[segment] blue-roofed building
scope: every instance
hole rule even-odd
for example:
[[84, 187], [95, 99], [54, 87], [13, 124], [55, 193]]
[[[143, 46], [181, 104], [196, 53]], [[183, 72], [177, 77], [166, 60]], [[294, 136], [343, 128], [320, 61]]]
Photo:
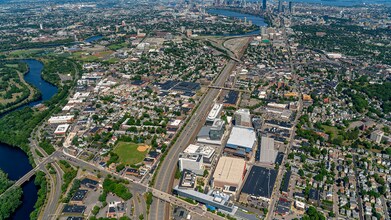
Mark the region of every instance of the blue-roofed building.
[[224, 98], [223, 105], [226, 107], [236, 106], [239, 99], [239, 92], [237, 91], [230, 90], [232, 91], [229, 91], [227, 95]]
[[240, 202], [247, 202], [248, 197], [259, 199], [266, 201], [270, 201], [274, 186], [277, 176], [277, 171], [273, 169], [270, 169], [258, 166], [252, 166], [242, 190], [240, 197]]
[[162, 93], [163, 92], [173, 92], [171, 91], [177, 92], [184, 95], [185, 96], [191, 97], [194, 96], [195, 92], [201, 88], [200, 84], [198, 83], [190, 82], [186, 82], [172, 81], [170, 80], [163, 83], [159, 84], [158, 85]]

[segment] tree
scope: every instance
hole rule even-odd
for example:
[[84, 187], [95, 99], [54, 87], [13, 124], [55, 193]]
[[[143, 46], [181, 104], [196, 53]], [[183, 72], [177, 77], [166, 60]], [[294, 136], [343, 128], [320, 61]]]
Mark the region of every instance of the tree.
[[303, 219], [304, 220], [326, 220], [325, 216], [320, 212], [317, 211], [315, 207], [311, 206], [307, 209], [305, 216], [304, 214]]
[[93, 215], [97, 215], [99, 213], [100, 207], [98, 206], [94, 206], [93, 210], [91, 211]]
[[208, 170], [205, 169], [203, 175], [203, 177], [207, 177], [209, 174]]
[[151, 205], [153, 201], [153, 196], [151, 192], [148, 192], [146, 195], [146, 203], [147, 205]]
[[299, 177], [303, 177], [305, 175], [303, 169], [299, 169], [298, 174], [301, 176]]

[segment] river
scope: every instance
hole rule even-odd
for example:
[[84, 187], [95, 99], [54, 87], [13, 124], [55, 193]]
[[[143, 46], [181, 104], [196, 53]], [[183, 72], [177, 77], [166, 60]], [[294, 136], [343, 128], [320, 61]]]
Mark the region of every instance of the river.
[[92, 36], [87, 38], [87, 39], [84, 40], [84, 42], [88, 43], [92, 43], [99, 40], [103, 38], [103, 36], [101, 35], [95, 35], [97, 36]]
[[[28, 157], [21, 149], [4, 144], [0, 143], [0, 169], [1, 169], [8, 174], [9, 179], [16, 181], [30, 171], [33, 168], [29, 162]], [[42, 93], [42, 97], [40, 100], [32, 102], [22, 107], [33, 106], [51, 98], [55, 94], [57, 93], [57, 88], [51, 84], [45, 81], [41, 77], [41, 73], [43, 68], [43, 64], [36, 60], [23, 60], [29, 67], [29, 71], [24, 77], [27, 82], [35, 86]], [[34, 183], [34, 177], [28, 182], [22, 186], [23, 192], [22, 204], [11, 217], [12, 220], [29, 219], [29, 215], [34, 209], [34, 205], [37, 200], [37, 190]]]
[[[249, 14], [246, 14], [238, 12], [228, 10], [220, 9], [209, 9], [208, 8], [207, 13], [215, 15], [219, 15], [228, 17], [233, 18], [239, 19], [243, 21], [246, 17], [247, 21], [251, 21], [252, 23], [260, 28], [261, 27], [266, 27], [267, 25], [262, 17]], [[238, 36], [255, 35], [260, 33], [260, 29], [244, 34], [238, 34], [240, 35], [234, 34], [229, 34], [223, 36]]]

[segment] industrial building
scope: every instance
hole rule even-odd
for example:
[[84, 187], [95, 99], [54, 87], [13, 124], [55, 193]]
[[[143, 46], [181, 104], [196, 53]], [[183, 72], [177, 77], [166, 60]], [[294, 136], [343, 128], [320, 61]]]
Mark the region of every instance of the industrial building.
[[247, 178], [242, 189], [240, 197], [240, 201], [247, 203], [249, 196], [253, 199], [259, 199], [265, 201], [270, 201], [277, 175], [277, 171], [273, 169], [270, 169], [258, 166], [252, 166]]
[[242, 183], [246, 169], [246, 164], [244, 160], [240, 158], [235, 158], [223, 156], [220, 159], [215, 169], [213, 176], [213, 187], [217, 189], [225, 190], [227, 191], [234, 192], [239, 189]]
[[272, 138], [266, 137], [262, 137], [261, 140], [260, 156], [259, 161], [263, 163], [273, 164], [276, 160], [277, 154], [278, 154], [278, 150], [275, 149], [274, 144], [274, 139]]
[[242, 157], [244, 158], [249, 157], [250, 152], [251, 153], [254, 146], [256, 142], [256, 134], [253, 128], [249, 128], [233, 126], [230, 136], [227, 142], [225, 150], [227, 153], [231, 153], [232, 155]]

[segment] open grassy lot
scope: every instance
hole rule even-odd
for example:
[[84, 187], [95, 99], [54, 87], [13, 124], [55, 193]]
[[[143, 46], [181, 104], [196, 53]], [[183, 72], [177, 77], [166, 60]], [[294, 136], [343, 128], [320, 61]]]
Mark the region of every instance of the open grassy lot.
[[134, 143], [124, 142], [119, 142], [116, 146], [114, 150], [114, 151], [119, 157], [121, 163], [129, 165], [133, 165], [139, 163], [143, 161], [148, 151], [149, 150], [144, 147], [140, 147], [140, 145]]
[[325, 125], [322, 125], [323, 129], [324, 129], [325, 133], [331, 133], [334, 138], [338, 136], [339, 134], [339, 129], [336, 127], [329, 126]]
[[30, 57], [35, 55], [44, 51], [43, 49], [27, 49], [25, 50], [16, 50], [9, 53], [10, 56], [15, 57]]

